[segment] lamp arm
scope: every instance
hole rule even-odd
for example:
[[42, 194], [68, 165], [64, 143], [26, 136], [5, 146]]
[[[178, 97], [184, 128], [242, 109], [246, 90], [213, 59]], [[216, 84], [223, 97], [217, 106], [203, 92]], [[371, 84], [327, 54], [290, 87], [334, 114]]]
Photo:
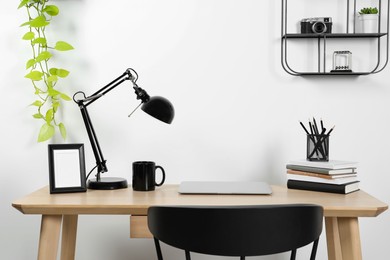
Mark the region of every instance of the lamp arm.
[[97, 181], [100, 181], [100, 174], [108, 171], [106, 164], [106, 160], [105, 160], [101, 149], [95, 132], [92, 123], [87, 109], [83, 102], [82, 101], [78, 103], [82, 116], [86, 129], [96, 161], [97, 170], [97, 174], [96, 177]]
[[[143, 95], [143, 91], [135, 83], [138, 77], [137, 73], [132, 69], [127, 69], [124, 73], [102, 88], [87, 98], [83, 92], [76, 92], [73, 97], [73, 99], [79, 106], [86, 129], [96, 161], [97, 168], [97, 173], [96, 177], [97, 181], [100, 181], [100, 174], [108, 171], [104, 157], [101, 149], [94, 129], [87, 108], [87, 106], [91, 104], [122, 83], [127, 80], [131, 80], [133, 84], [136, 91], [138, 99], [138, 95], [137, 90]], [[84, 95], [84, 99], [76, 99], [75, 96], [80, 93]], [[132, 71], [134, 74], [133, 76]]]
[[85, 102], [85, 106], [87, 106], [91, 104], [110, 91], [127, 80], [131, 80], [135, 86], [135, 81], [136, 81], [138, 77], [138, 75], [136, 79], [131, 72], [133, 72], [137, 75], [135, 71], [131, 69], [127, 69], [124, 73], [117, 78], [112, 81], [90, 96], [84, 99], [83, 101]]

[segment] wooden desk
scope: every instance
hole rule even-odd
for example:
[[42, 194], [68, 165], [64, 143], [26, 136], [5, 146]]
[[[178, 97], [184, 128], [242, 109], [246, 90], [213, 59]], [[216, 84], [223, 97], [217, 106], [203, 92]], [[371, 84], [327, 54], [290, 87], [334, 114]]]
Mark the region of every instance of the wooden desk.
[[328, 254], [330, 260], [362, 260], [358, 217], [375, 217], [387, 210], [389, 206], [361, 190], [347, 195], [294, 190], [279, 186], [272, 186], [273, 195], [179, 195], [178, 190], [178, 185], [165, 185], [152, 192], [135, 192], [131, 188], [118, 190], [108, 191], [89, 190], [85, 193], [74, 193], [50, 195], [48, 186], [30, 194], [23, 198], [15, 201], [12, 205], [24, 214], [37, 214], [42, 215], [41, 228], [38, 255], [38, 260], [56, 260], [60, 230], [62, 226], [61, 260], [69, 260], [74, 259], [75, 251], [78, 214], [96, 214], [131, 215], [130, 222], [131, 237], [148, 237], [149, 233], [146, 223], [148, 206], [157, 205], [252, 205], [275, 204], [310, 203], [322, 205], [324, 209]]

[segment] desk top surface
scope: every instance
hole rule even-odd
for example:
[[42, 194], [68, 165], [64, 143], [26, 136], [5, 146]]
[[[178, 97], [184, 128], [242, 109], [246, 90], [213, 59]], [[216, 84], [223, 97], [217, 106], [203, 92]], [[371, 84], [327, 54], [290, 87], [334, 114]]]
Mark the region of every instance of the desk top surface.
[[384, 203], [363, 191], [354, 192], [346, 195], [329, 193], [305, 191], [289, 189], [284, 186], [272, 186], [273, 191], [272, 195], [184, 195], [178, 193], [179, 185], [166, 185], [156, 188], [156, 191], [142, 192], [135, 191], [131, 188], [116, 190], [88, 190], [87, 192], [79, 193], [50, 194], [48, 186], [40, 189], [20, 199], [13, 202], [13, 206], [24, 214], [113, 214], [146, 215], [148, 207], [155, 205], [254, 205], [277, 204], [311, 203], [323, 206], [325, 216], [346, 217], [374, 217], [387, 210], [388, 205]]

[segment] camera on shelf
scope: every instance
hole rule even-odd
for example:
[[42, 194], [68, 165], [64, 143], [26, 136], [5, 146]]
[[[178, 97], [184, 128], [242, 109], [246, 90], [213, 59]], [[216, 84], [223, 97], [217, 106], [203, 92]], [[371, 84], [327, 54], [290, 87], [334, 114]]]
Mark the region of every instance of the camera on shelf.
[[332, 31], [332, 18], [330, 17], [318, 17], [314, 18], [306, 18], [301, 20], [301, 33], [306, 34], [312, 34], [310, 33], [316, 34], [331, 33]]

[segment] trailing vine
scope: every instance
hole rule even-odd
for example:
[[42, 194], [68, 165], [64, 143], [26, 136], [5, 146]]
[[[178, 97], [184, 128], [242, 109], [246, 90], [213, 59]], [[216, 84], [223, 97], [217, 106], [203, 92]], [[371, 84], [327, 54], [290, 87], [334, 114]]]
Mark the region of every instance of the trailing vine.
[[53, 18], [59, 14], [59, 9], [57, 6], [48, 4], [49, 0], [22, 0], [19, 5], [18, 9], [25, 8], [28, 16], [28, 21], [22, 24], [21, 27], [27, 27], [28, 31], [23, 35], [22, 39], [30, 43], [32, 51], [32, 58], [26, 62], [26, 70], [29, 72], [24, 76], [31, 81], [34, 88], [34, 92], [36, 99], [31, 105], [37, 109], [32, 117], [44, 122], [40, 129], [38, 137], [38, 143], [51, 139], [55, 134], [57, 128], [60, 132], [62, 137], [66, 139], [66, 129], [63, 123], [58, 121], [56, 116], [61, 106], [61, 101], [70, 101], [71, 99], [68, 95], [58, 90], [57, 83], [62, 78], [66, 78], [70, 72], [63, 68], [52, 67], [50, 61], [56, 51], [62, 52], [72, 50], [73, 46], [64, 41], [58, 41], [54, 44], [50, 44], [46, 35], [46, 30]]

